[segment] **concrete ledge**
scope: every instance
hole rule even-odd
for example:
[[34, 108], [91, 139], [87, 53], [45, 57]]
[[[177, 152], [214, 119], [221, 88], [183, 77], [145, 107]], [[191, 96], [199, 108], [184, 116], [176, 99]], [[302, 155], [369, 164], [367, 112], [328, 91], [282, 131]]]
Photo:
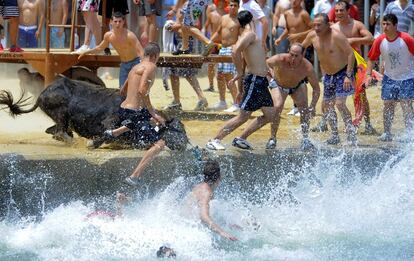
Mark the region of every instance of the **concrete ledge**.
[[[102, 162], [87, 160], [80, 154], [78, 158], [41, 160], [33, 159], [27, 159], [17, 154], [2, 154], [0, 158], [0, 209], [4, 216], [10, 211], [17, 211], [19, 215], [35, 215], [69, 202], [76, 200], [87, 202], [92, 202], [102, 198], [112, 198], [116, 191], [126, 189], [122, 181], [132, 170], [140, 159], [135, 157], [114, 157]], [[214, 156], [221, 162], [223, 177], [223, 187], [239, 193], [244, 193], [254, 201], [261, 200], [266, 197], [266, 192], [278, 186], [281, 177], [288, 177], [289, 186], [294, 186], [297, 178], [303, 175], [323, 170], [340, 172], [344, 180], [359, 175], [367, 178], [377, 174], [384, 166], [391, 156], [399, 154], [397, 150], [365, 149], [330, 149], [320, 150], [313, 153], [306, 153], [293, 149], [287, 149], [270, 152], [266, 151], [221, 153]], [[145, 172], [142, 179], [142, 185], [138, 188], [140, 192], [150, 196], [165, 188], [178, 177], [183, 176], [194, 181], [201, 180], [201, 165], [190, 152], [182, 153], [162, 153]], [[258, 191], [261, 196], [257, 198]]]

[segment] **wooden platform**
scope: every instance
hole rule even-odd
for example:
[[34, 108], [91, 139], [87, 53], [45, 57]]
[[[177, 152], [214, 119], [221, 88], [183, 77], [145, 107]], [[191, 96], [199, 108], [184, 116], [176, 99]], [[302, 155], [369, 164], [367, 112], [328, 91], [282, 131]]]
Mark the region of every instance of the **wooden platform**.
[[[118, 54], [110, 55], [86, 55], [80, 60], [78, 60], [78, 54], [71, 54], [68, 49], [52, 49], [48, 54], [45, 49], [25, 49], [25, 52], [15, 53], [5, 51], [0, 54], [0, 62], [7, 63], [14, 63], [29, 64], [42, 75], [45, 77], [45, 83], [46, 85], [52, 82], [57, 75], [76, 65], [79, 66], [85, 66], [95, 71], [100, 67], [119, 67], [120, 61]], [[223, 56], [213, 55], [206, 57], [199, 55], [186, 55], [174, 56], [170, 54], [161, 54], [160, 58], [157, 64], [160, 67], [173, 67], [196, 68], [200, 68], [205, 63], [232, 62], [231, 56]]]

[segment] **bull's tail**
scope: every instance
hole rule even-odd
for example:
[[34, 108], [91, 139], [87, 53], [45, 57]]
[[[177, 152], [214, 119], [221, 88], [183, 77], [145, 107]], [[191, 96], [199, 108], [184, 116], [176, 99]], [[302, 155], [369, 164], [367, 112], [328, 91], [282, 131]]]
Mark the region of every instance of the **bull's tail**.
[[[12, 117], [14, 117], [18, 115], [32, 112], [37, 109], [38, 105], [38, 101], [32, 108], [28, 109], [25, 109], [21, 108], [31, 104], [27, 101], [32, 98], [30, 97], [25, 97], [25, 92], [23, 91], [19, 99], [15, 102], [13, 96], [10, 91], [6, 90], [0, 90], [0, 110], [4, 110], [8, 107], [9, 108], [9, 112]], [[1, 106], [6, 104], [6, 107]]]

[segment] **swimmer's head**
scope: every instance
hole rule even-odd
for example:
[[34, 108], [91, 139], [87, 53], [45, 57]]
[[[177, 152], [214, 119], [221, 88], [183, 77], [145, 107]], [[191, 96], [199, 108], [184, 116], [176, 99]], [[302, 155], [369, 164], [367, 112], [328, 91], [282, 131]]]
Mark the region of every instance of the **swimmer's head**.
[[151, 42], [147, 44], [147, 45], [144, 49], [144, 56], [146, 57], [155, 58], [155, 60], [158, 60], [160, 53], [160, 48], [158, 44], [154, 42]]
[[176, 255], [175, 251], [171, 248], [167, 246], [161, 246], [157, 252], [156, 253], [157, 257], [160, 258], [175, 258], [176, 256]]
[[204, 178], [204, 182], [208, 183], [210, 185], [216, 184], [219, 180], [221, 176], [220, 171], [220, 166], [218, 162], [219, 161], [208, 159], [204, 166], [203, 172]]
[[314, 29], [317, 35], [318, 35], [327, 31], [328, 30], [330, 30], [329, 18], [327, 14], [323, 13], [319, 13], [315, 15], [313, 23]]
[[245, 10], [242, 11], [237, 14], [237, 18], [242, 28], [243, 28], [253, 20], [253, 16], [249, 11]]

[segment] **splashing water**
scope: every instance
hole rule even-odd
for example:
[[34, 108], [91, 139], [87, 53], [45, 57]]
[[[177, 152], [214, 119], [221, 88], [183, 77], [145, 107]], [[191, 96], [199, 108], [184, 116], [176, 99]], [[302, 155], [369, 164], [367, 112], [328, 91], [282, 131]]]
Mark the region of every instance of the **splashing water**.
[[[44, 213], [40, 222], [27, 218], [17, 221], [0, 221], [0, 259], [59, 260], [156, 260], [155, 252], [162, 245], [168, 243], [176, 252], [179, 260], [414, 260], [414, 174], [414, 151], [410, 145], [399, 157], [391, 158], [383, 169], [370, 178], [362, 177], [355, 173], [348, 178], [342, 174], [356, 172], [349, 166], [342, 166], [340, 157], [331, 159], [320, 157], [310, 171], [304, 172], [298, 177], [286, 175], [276, 184], [265, 184], [248, 195], [232, 184], [233, 173], [227, 173], [211, 204], [211, 215], [225, 229], [238, 237], [240, 241], [230, 242], [217, 236], [196, 220], [189, 219], [182, 215], [183, 198], [189, 190], [190, 184], [195, 184], [197, 180], [179, 177], [164, 190], [152, 197], [143, 197], [127, 206], [122, 217], [115, 218], [103, 217], [85, 218], [88, 214], [94, 211], [94, 206], [75, 201]], [[243, 229], [236, 229], [232, 224], [238, 225]], [[247, 198], [261, 198], [252, 201]], [[283, 193], [290, 195], [283, 198]], [[231, 171], [227, 165], [226, 171]]]

